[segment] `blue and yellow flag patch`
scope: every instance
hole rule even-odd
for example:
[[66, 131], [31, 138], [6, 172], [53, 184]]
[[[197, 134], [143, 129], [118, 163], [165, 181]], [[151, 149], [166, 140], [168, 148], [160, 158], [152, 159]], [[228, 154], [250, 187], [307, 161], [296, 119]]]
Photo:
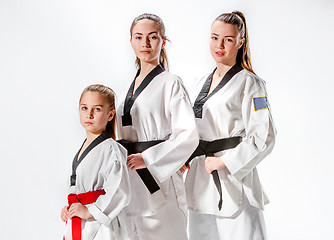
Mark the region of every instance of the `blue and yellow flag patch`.
[[261, 97], [254, 97], [253, 100], [255, 111], [266, 109], [268, 109], [268, 104], [267, 97], [263, 97], [265, 96]]

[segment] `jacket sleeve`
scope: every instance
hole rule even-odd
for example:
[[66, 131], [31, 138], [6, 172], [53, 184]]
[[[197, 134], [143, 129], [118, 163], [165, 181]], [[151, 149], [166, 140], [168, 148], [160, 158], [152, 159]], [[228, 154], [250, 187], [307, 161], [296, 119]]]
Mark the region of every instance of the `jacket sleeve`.
[[274, 125], [271, 114], [270, 106], [267, 99], [267, 94], [264, 81], [253, 75], [248, 75], [244, 85], [244, 90], [241, 96], [241, 102], [242, 118], [245, 129], [245, 137], [241, 143], [235, 148], [227, 151], [221, 157], [227, 168], [234, 177], [239, 181], [240, 181], [251, 171], [256, 167], [258, 163], [266, 157], [273, 149], [275, 142], [276, 131]]
[[103, 188], [107, 194], [99, 196], [99, 197], [95, 203], [90, 204], [86, 206], [95, 219], [106, 226], [108, 226], [111, 222], [122, 210], [126, 206], [127, 206], [130, 200], [130, 186], [128, 173], [127, 168], [125, 164], [126, 158], [126, 150], [118, 147], [115, 142], [115, 147], [109, 151], [109, 154], [106, 154], [106, 159], [110, 164], [107, 165], [105, 172]]
[[181, 168], [196, 148], [198, 144], [199, 139], [193, 112], [188, 95], [180, 79], [173, 84], [172, 88], [169, 92], [170, 96], [166, 109], [170, 117], [171, 125], [171, 133], [168, 139], [165, 141], [142, 152], [142, 156], [150, 172], [161, 182], [167, 179]]

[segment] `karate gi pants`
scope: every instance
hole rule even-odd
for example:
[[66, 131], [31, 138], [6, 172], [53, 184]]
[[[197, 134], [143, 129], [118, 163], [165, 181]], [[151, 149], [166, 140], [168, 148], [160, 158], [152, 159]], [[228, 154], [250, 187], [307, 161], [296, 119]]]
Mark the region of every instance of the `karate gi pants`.
[[214, 215], [208, 214], [200, 214], [189, 210], [189, 240], [267, 240], [263, 211], [250, 205], [244, 194], [243, 196], [243, 202], [242, 206], [233, 216], [229, 217], [222, 217]]
[[183, 211], [179, 208], [174, 188], [173, 186], [170, 186], [168, 196], [166, 200], [166, 204], [162, 208], [158, 210], [156, 214], [151, 216], [143, 216], [129, 217], [128, 221], [133, 237], [132, 235], [133, 240], [188, 240], [187, 231], [187, 217]]

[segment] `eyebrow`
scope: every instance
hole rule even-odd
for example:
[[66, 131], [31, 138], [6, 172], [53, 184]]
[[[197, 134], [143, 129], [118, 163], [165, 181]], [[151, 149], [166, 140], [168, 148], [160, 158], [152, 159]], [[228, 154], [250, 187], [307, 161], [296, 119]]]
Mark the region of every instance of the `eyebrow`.
[[[92, 105], [95, 107], [103, 107], [105, 105], [101, 105], [97, 104], [99, 105]], [[86, 103], [82, 103], [79, 105], [88, 105]]]
[[[219, 36], [219, 35], [215, 33], [211, 33], [211, 35]], [[228, 37], [237, 38], [235, 36], [225, 36], [223, 37]]]
[[[153, 32], [148, 33], [148, 35], [153, 34], [157, 34], [158, 32], [157, 31], [153, 31]], [[133, 34], [136, 35], [134, 34], [143, 35], [143, 33], [137, 33], [139, 32], [135, 33]]]

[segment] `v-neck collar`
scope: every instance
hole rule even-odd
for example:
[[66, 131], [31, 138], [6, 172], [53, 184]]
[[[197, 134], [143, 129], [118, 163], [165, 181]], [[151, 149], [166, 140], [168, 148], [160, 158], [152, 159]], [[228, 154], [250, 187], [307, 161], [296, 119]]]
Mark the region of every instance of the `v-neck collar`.
[[125, 99], [123, 113], [122, 120], [122, 124], [123, 126], [127, 126], [132, 125], [132, 118], [130, 114], [131, 109], [136, 99], [155, 77], [164, 71], [165, 71], [162, 65], [160, 64], [159, 64], [146, 76], [136, 90], [133, 93], [136, 78], [138, 77], [140, 73], [140, 68], [138, 71], [128, 91]]
[[86, 140], [85, 140], [77, 153], [74, 158], [72, 164], [71, 187], [72, 186], [74, 186], [76, 181], [76, 170], [79, 165], [85, 157], [92, 149], [105, 140], [111, 138], [111, 134], [105, 131], [92, 141], [89, 145], [82, 153], [78, 159], [78, 157], [81, 150]]
[[217, 68], [215, 68], [213, 72], [209, 75], [195, 101], [193, 108], [195, 115], [196, 118], [202, 118], [203, 105], [204, 105], [206, 101], [216, 93], [222, 88], [223, 88], [228, 81], [235, 75], [243, 69], [241, 65], [237, 64], [235, 64], [224, 76], [222, 79], [212, 92], [209, 95], [208, 92], [209, 92], [213, 76], [213, 75]]

